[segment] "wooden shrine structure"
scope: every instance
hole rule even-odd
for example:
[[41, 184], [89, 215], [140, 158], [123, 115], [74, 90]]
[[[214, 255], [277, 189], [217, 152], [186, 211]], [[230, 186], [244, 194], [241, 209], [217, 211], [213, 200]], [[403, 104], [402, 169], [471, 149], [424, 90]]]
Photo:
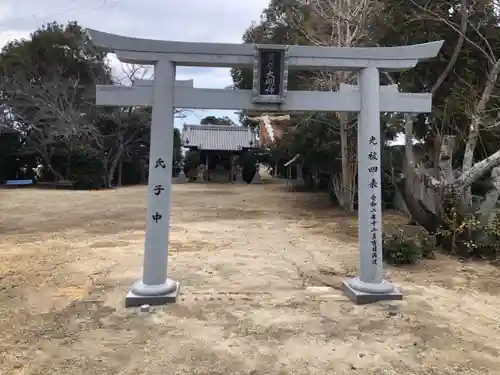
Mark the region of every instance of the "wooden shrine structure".
[[196, 174], [198, 180], [209, 182], [235, 182], [237, 169], [235, 162], [237, 157], [248, 151], [259, 147], [257, 138], [250, 128], [240, 126], [218, 125], [189, 125], [185, 124], [182, 133], [182, 137], [183, 147], [189, 150], [194, 150], [199, 152], [200, 159], [199, 164], [202, 168], [192, 168], [186, 174], [192, 179]]

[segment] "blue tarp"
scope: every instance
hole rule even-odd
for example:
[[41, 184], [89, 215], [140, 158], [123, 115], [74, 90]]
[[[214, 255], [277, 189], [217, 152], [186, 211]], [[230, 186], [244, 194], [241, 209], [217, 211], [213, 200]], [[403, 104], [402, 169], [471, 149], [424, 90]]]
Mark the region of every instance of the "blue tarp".
[[23, 180], [7, 180], [5, 183], [5, 185], [11, 186], [24, 185], [29, 185], [33, 184], [33, 180], [31, 179], [27, 179]]

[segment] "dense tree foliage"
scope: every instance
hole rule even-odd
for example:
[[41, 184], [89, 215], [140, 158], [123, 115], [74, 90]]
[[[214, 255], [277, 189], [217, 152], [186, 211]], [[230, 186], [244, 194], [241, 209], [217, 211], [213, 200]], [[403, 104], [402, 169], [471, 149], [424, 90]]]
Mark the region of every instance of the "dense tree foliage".
[[[380, 75], [382, 84], [397, 84], [403, 92], [429, 92], [433, 94], [433, 112], [414, 117], [397, 114], [382, 114], [382, 132], [388, 141], [398, 132], [406, 132], [407, 144], [402, 148], [386, 147], [383, 159], [387, 189], [401, 193], [413, 218], [431, 233], [446, 232], [445, 237], [450, 237], [448, 214], [451, 195], [462, 222], [455, 225], [469, 228], [466, 239], [475, 237], [474, 231], [462, 223], [467, 215], [476, 216], [483, 226], [493, 222], [496, 212], [495, 208], [500, 192], [500, 166], [498, 79], [500, 68], [500, 41], [498, 4], [491, 0], [462, 0], [422, 2], [413, 0], [340, 0], [336, 1], [318, 0], [307, 1], [271, 0], [260, 21], [249, 26], [243, 37], [243, 43], [274, 43], [336, 46], [400, 46], [444, 40], [444, 45], [436, 58], [418, 64], [416, 68], [401, 72], [386, 72]], [[343, 148], [356, 143], [356, 119], [339, 115], [309, 114], [293, 117], [288, 132], [271, 147], [269, 164], [284, 162], [298, 154], [308, 170], [320, 170], [330, 174], [331, 181], [350, 177], [346, 171], [357, 157]], [[290, 89], [337, 89], [339, 83], [356, 83], [356, 75], [351, 72], [293, 72], [290, 78]], [[251, 70], [233, 69], [232, 74], [235, 86], [242, 89], [251, 88]], [[348, 197], [343, 191], [336, 196]], [[418, 146], [412, 145], [415, 140], [419, 142]], [[342, 187], [348, 187], [344, 180]], [[478, 195], [472, 200], [472, 193]]]
[[232, 126], [236, 124], [227, 116], [222, 117], [210, 116], [204, 117], [206, 118], [201, 119], [200, 124], [205, 125], [225, 125]]
[[[151, 108], [101, 108], [94, 106], [95, 84], [108, 84], [112, 82], [111, 70], [106, 60], [106, 54], [93, 46], [79, 25], [73, 22], [64, 26], [53, 22], [35, 31], [29, 39], [12, 41], [3, 48], [0, 57], [0, 180], [34, 177], [41, 181], [68, 180], [73, 181], [77, 187], [94, 188], [143, 182], [147, 179]], [[182, 159], [180, 131], [174, 130], [174, 163]]]

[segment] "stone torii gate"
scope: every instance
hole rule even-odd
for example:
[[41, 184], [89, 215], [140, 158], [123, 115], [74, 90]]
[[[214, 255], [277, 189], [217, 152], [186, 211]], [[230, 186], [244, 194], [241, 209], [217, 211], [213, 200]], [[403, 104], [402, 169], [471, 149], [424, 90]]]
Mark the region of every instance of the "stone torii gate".
[[[380, 112], [426, 113], [431, 111], [431, 94], [398, 93], [394, 87], [380, 87], [379, 74], [380, 70], [397, 71], [413, 68], [420, 60], [436, 57], [442, 45], [442, 41], [410, 46], [374, 48], [361, 48], [203, 43], [191, 43], [140, 39], [120, 36], [88, 29], [89, 36], [95, 45], [115, 53], [120, 61], [127, 63], [154, 65], [154, 79], [152, 83], [130, 87], [114, 86], [97, 86], [96, 104], [107, 106], [125, 106], [148, 105], [153, 107], [152, 114], [147, 215], [143, 276], [132, 288], [126, 298], [126, 306], [136, 306], [144, 304], [160, 304], [176, 301], [180, 283], [167, 278], [169, 226], [171, 203], [173, 130], [174, 108], [241, 110], [272, 112], [316, 111], [359, 112], [358, 132], [360, 276], [342, 282], [345, 294], [357, 303], [366, 303], [380, 300], [401, 299], [402, 295], [392, 284], [382, 278], [381, 150]], [[253, 90], [199, 89], [184, 85], [175, 85], [175, 66], [232, 67], [253, 67]], [[287, 91], [288, 70], [298, 70], [359, 71], [359, 87], [344, 86], [337, 92]]]

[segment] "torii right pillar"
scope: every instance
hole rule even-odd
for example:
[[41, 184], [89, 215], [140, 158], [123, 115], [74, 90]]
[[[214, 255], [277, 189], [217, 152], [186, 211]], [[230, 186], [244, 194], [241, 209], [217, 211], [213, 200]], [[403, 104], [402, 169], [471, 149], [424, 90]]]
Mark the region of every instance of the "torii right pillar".
[[376, 67], [363, 68], [360, 73], [359, 86], [361, 97], [361, 109], [358, 120], [358, 202], [360, 267], [359, 276], [342, 282], [345, 294], [358, 304], [362, 304], [385, 300], [402, 300], [402, 294], [393, 284], [383, 279], [382, 274], [383, 267], [382, 248], [382, 206], [381, 153], [383, 142], [381, 138], [380, 119], [380, 89], [379, 72]]

